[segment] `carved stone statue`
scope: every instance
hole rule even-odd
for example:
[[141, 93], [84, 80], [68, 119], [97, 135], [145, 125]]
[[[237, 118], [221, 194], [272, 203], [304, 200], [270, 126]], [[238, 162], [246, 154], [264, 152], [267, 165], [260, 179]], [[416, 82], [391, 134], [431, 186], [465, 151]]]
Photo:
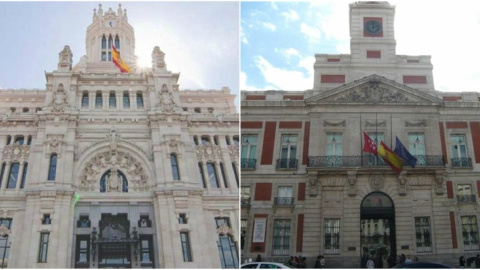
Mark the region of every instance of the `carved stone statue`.
[[58, 70], [71, 70], [72, 68], [72, 59], [73, 55], [68, 45], [65, 45], [64, 49], [59, 53], [59, 59], [58, 66]]
[[154, 71], [166, 70], [166, 64], [164, 58], [165, 58], [165, 54], [164, 52], [160, 50], [159, 46], [155, 46], [153, 51], [152, 53], [152, 57], [153, 67]]

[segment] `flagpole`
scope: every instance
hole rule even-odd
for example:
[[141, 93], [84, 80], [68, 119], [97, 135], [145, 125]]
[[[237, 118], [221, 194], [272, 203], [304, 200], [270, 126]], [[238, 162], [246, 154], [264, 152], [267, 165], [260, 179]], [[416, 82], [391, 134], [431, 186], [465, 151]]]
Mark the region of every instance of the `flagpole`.
[[393, 147], [393, 118], [391, 113], [391, 142], [390, 147]]
[[359, 146], [360, 148], [360, 152], [361, 166], [363, 167], [362, 149], [362, 143], [361, 145], [362, 139], [362, 121], [361, 112], [360, 115], [360, 138], [359, 136], [360, 140]]

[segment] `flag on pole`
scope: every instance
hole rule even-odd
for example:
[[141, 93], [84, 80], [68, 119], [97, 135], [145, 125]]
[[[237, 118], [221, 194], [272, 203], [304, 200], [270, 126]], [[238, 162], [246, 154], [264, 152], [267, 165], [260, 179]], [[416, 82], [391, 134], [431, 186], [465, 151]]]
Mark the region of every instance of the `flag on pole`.
[[395, 153], [390, 149], [381, 141], [379, 146], [378, 149], [378, 155], [382, 157], [385, 162], [398, 174], [400, 174], [403, 168], [403, 160]]
[[119, 53], [113, 45], [112, 46], [112, 60], [115, 65], [120, 69], [121, 73], [130, 73], [131, 71], [127, 64], [122, 60]]
[[365, 145], [364, 146], [363, 151], [366, 152], [372, 153], [373, 155], [377, 155], [377, 147], [376, 143], [372, 140], [371, 139], [365, 132], [363, 132], [364, 136]]
[[401, 142], [397, 136], [396, 138], [396, 145], [394, 151], [395, 153], [405, 161], [405, 163], [409, 165], [413, 168], [415, 167], [417, 160], [418, 159], [409, 153], [409, 152], [404, 146]]

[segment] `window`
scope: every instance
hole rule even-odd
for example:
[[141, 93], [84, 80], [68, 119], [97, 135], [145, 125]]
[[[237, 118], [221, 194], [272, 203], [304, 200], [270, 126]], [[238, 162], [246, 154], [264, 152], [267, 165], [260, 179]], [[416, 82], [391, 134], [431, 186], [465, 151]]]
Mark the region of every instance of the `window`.
[[33, 136], [29, 135], [27, 141], [27, 145], [31, 145], [32, 141], [32, 137]]
[[420, 166], [425, 166], [426, 164], [425, 148], [424, 137], [424, 133], [409, 133], [408, 137], [409, 139], [409, 152], [414, 156], [417, 158], [417, 165]]
[[201, 113], [201, 108], [197, 107], [195, 107], [194, 110], [195, 113]]
[[175, 153], [171, 153], [170, 156], [171, 165], [173, 177], [173, 180], [180, 180], [180, 177], [178, 164], [177, 155]]
[[41, 221], [42, 225], [47, 225], [51, 224], [51, 221], [50, 214], [43, 214], [43, 217]]
[[239, 181], [237, 169], [237, 165], [233, 162], [232, 161], [232, 166], [236, 182], [237, 188], [239, 185]]
[[101, 92], [97, 92], [95, 98], [95, 107], [98, 108], [102, 108], [103, 105], [102, 96]]
[[89, 215], [87, 214], [81, 214], [78, 221], [77, 222], [77, 228], [90, 228], [91, 225], [91, 221], [89, 219]]
[[138, 222], [138, 227], [146, 227], [150, 228], [152, 226], [152, 222], [149, 218], [149, 215], [147, 214], [141, 214], [140, 216], [140, 220]]
[[198, 136], [196, 135], [195, 134], [193, 138], [194, 142], [194, 145], [199, 145]]
[[239, 136], [238, 135], [235, 135], [231, 138], [233, 138], [233, 145], [234, 145], [238, 146], [239, 144]]
[[450, 140], [452, 155], [452, 166], [455, 167], [470, 167], [472, 166], [471, 161], [468, 157], [467, 152], [466, 139], [465, 135], [452, 135], [450, 136]]
[[[10, 245], [9, 234], [3, 234], [5, 235], [0, 235], [0, 268], [7, 268], [8, 266], [8, 260], [10, 249]], [[0, 227], [4, 226], [9, 229], [11, 229], [12, 222], [12, 218], [0, 218]]]
[[279, 186], [278, 189], [277, 197], [275, 199], [275, 205], [293, 205], [293, 187], [289, 186]]
[[116, 97], [114, 92], [110, 92], [109, 97], [109, 107], [112, 108], [116, 108]]
[[108, 54], [108, 61], [112, 61], [112, 42], [113, 44], [112, 39], [112, 38], [113, 37], [109, 36], [108, 41], [108, 48], [107, 46]]
[[207, 169], [208, 177], [211, 189], [212, 188], [219, 188], [217, 173], [215, 166], [215, 164], [210, 162], [205, 165], [207, 165]]
[[136, 98], [137, 104], [137, 108], [143, 108], [144, 106], [143, 97], [142, 93], [137, 93]]
[[140, 261], [142, 268], [153, 268], [154, 263], [153, 248], [153, 240], [151, 235], [140, 235], [140, 240], [141, 256]]
[[179, 224], [187, 224], [188, 222], [187, 217], [185, 213], [180, 213], [179, 215], [178, 222], [179, 220]]
[[210, 141], [210, 137], [206, 135], [202, 136], [201, 137], [201, 143], [203, 146], [207, 146], [211, 145]]
[[245, 245], [245, 241], [247, 230], [247, 219], [242, 219], [241, 222], [241, 249], [243, 250]]
[[118, 51], [120, 48], [120, 43], [119, 38], [117, 35], [115, 38], [115, 47]]
[[104, 35], [102, 38], [101, 47], [102, 51], [101, 52], [101, 61], [107, 61], [107, 53], [106, 38]]
[[457, 187], [457, 202], [460, 203], [472, 203], [476, 202], [475, 194], [474, 196], [472, 193], [472, 188], [470, 184], [458, 184]]
[[24, 113], [27, 113], [31, 110], [29, 108], [25, 107], [22, 109], [23, 114]]
[[90, 235], [77, 235], [76, 240], [75, 262], [75, 268], [89, 268], [90, 248]]
[[215, 145], [219, 145], [219, 143], [218, 136], [216, 135], [214, 136], [213, 137], [214, 143]]
[[273, 240], [272, 255], [277, 256], [286, 256], [290, 254], [290, 226], [291, 220], [287, 219], [276, 219], [274, 221], [273, 236]]
[[431, 242], [431, 235], [430, 218], [428, 217], [416, 217], [415, 220], [415, 226], [416, 240], [417, 252], [430, 252], [432, 251]]
[[38, 263], [46, 263], [47, 261], [48, 244], [49, 238], [49, 233], [40, 233], [40, 242], [38, 258]]
[[123, 108], [130, 108], [130, 101], [129, 94], [128, 92], [124, 92], [123, 95]]
[[[222, 268], [238, 268], [238, 254], [236, 244], [230, 235], [219, 235], [219, 238], [217, 242], [217, 245], [220, 256], [220, 260]], [[217, 227], [218, 228], [221, 226], [225, 226], [230, 228], [230, 223], [228, 218], [220, 217], [215, 219]]]
[[341, 166], [342, 164], [342, 151], [343, 153], [342, 144], [342, 133], [327, 133], [326, 140], [327, 138], [326, 152], [327, 150], [326, 157], [327, 155], [326, 165], [329, 166], [335, 167], [336, 166]]
[[[368, 166], [384, 166], [385, 164], [382, 158], [373, 154], [369, 153], [366, 157]], [[380, 144], [380, 142], [385, 140], [384, 137], [384, 133], [382, 132], [368, 132], [367, 135], [376, 143], [377, 149]]]
[[10, 145], [11, 143], [12, 138], [9, 134], [7, 137], [6, 145]]
[[283, 168], [296, 168], [297, 166], [296, 154], [297, 150], [297, 135], [293, 135], [289, 134], [290, 135], [282, 135], [281, 140], [281, 151], [280, 164], [276, 167]]
[[17, 184], [18, 176], [19, 172], [19, 168], [20, 164], [18, 163], [12, 163], [11, 165], [9, 177], [7, 184], [7, 189], [15, 189]]
[[89, 96], [87, 92], [84, 92], [82, 95], [82, 107], [84, 108], [88, 108], [89, 106]]
[[183, 254], [183, 258], [184, 262], [193, 262], [191, 254], [190, 245], [189, 233], [187, 232], [181, 232], [180, 234], [182, 250]]
[[257, 144], [258, 140], [257, 135], [242, 135], [241, 157], [241, 168], [244, 169], [255, 169], [256, 167], [256, 160]]
[[125, 175], [121, 171], [117, 171], [116, 176], [112, 176], [112, 174], [111, 170], [107, 170], [102, 176], [100, 182], [100, 192], [104, 192], [112, 190], [115, 191], [120, 191], [120, 186], [121, 188], [121, 192], [128, 192], [128, 182]]
[[57, 158], [57, 154], [51, 154], [50, 161], [48, 176], [48, 180], [55, 180], [56, 176]]
[[462, 218], [461, 216], [462, 228], [462, 232], [464, 248], [466, 250], [477, 250], [479, 249], [478, 240], [479, 242], [478, 233], [478, 228], [477, 223], [476, 216], [463, 216]]
[[325, 219], [324, 234], [324, 253], [327, 254], [339, 254], [340, 232], [340, 219]]
[[204, 171], [202, 164], [203, 163], [198, 163], [199, 170], [200, 176], [202, 180], [203, 186], [204, 188], [208, 188], [207, 187]]
[[1, 185], [5, 171], [6, 167], [6, 163], [2, 163], [2, 166], [0, 174], [0, 187]]
[[227, 145], [231, 145], [230, 141], [230, 137], [228, 135], [226, 136], [225, 137], [225, 141]]
[[15, 139], [15, 144], [23, 145], [24, 143], [24, 136], [16, 136]]
[[224, 182], [224, 187], [227, 188], [229, 187], [227, 177], [226, 179], [226, 175], [224, 169], [224, 165], [221, 161], [219, 164], [220, 168], [220, 173], [221, 171], [222, 178]]
[[25, 163], [24, 168], [22, 173], [22, 177], [20, 187], [20, 189], [23, 189], [25, 187], [26, 177], [28, 169], [28, 163]]

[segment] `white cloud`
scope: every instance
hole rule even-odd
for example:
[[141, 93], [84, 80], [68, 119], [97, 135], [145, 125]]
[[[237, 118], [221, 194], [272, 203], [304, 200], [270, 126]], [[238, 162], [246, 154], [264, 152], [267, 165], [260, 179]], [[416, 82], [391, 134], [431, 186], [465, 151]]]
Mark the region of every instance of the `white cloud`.
[[274, 24], [267, 22], [263, 22], [262, 25], [265, 29], [266, 28], [271, 31], [275, 31], [276, 30], [276, 26]]
[[281, 15], [288, 21], [295, 21], [299, 19], [299, 17], [298, 13], [294, 10], [290, 10], [287, 12], [282, 12]]
[[272, 9], [277, 10], [278, 10], [278, 7], [275, 2], [271, 1], [273, 2], [270, 2], [270, 4], [272, 8]]
[[312, 88], [313, 80], [309, 76], [302, 72], [298, 71], [281, 69], [273, 66], [262, 56], [255, 56], [255, 62], [261, 73], [264, 77], [268, 84], [271, 84], [274, 88], [271, 90], [304, 90]]
[[279, 49], [275, 48], [274, 51], [279, 54], [283, 56], [288, 59], [289, 59], [293, 56], [300, 56], [299, 51], [293, 48], [283, 49]]
[[316, 27], [312, 27], [304, 23], [302, 23], [300, 27], [300, 29], [301, 33], [305, 34], [309, 42], [316, 43], [314, 42], [319, 42], [321, 37], [321, 33]]
[[249, 43], [244, 30], [243, 29], [242, 27], [240, 30], [240, 37], [241, 43], [245, 44], [249, 44]]

